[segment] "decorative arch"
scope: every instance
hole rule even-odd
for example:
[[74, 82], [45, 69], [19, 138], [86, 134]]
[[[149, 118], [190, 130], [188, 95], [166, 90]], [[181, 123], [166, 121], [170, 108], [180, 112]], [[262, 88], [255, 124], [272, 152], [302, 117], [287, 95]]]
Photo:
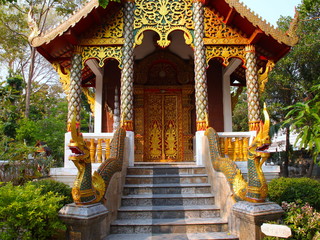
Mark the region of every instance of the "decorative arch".
[[82, 48], [82, 70], [85, 66], [85, 62], [90, 59], [97, 59], [100, 67], [103, 67], [106, 59], [116, 59], [119, 63], [119, 65], [118, 65], [121, 70], [122, 66], [122, 47], [120, 46], [87, 46]]
[[244, 66], [246, 64], [245, 51], [245, 46], [239, 45], [224, 45], [208, 46], [207, 44], [206, 49], [206, 61], [208, 66], [210, 60], [215, 58], [219, 58], [223, 60], [222, 64], [225, 66], [228, 66], [231, 59], [232, 58], [236, 58], [240, 59], [243, 63]]
[[160, 38], [157, 43], [164, 48], [170, 45], [170, 41], [168, 37], [171, 32], [176, 30], [180, 30], [184, 32], [184, 36], [187, 45], [191, 45], [193, 41], [192, 32], [194, 28], [194, 24], [192, 18], [192, 0], [164, 0], [160, 1], [148, 0], [135, 0], [134, 21], [134, 34], [135, 44], [138, 45], [142, 44], [144, 30], [145, 31], [149, 30], [157, 32]]
[[164, 48], [170, 45], [171, 41], [170, 39], [169, 41], [169, 35], [174, 31], [179, 30], [183, 31], [184, 35], [185, 43], [190, 46], [191, 46], [193, 42], [193, 38], [191, 33], [187, 28], [180, 26], [172, 28], [165, 32], [163, 32], [155, 27], [145, 27], [141, 29], [136, 33], [135, 38], [135, 44], [137, 45], [141, 45], [144, 37], [144, 35], [143, 35], [145, 31], [153, 31], [157, 33], [160, 39], [158, 40], [157, 41], [158, 45], [163, 48]]

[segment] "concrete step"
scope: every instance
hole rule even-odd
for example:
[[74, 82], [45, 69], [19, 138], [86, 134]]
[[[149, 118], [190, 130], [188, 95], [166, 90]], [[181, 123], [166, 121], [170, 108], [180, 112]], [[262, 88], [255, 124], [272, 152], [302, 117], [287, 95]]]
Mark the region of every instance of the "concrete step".
[[123, 195], [136, 194], [181, 194], [188, 193], [195, 194], [206, 193], [210, 193], [211, 191], [211, 187], [209, 183], [191, 183], [183, 184], [179, 183], [163, 184], [155, 184], [151, 183], [153, 184], [125, 184], [124, 186]]
[[154, 166], [139, 166], [129, 167], [127, 171], [128, 176], [129, 175], [156, 175], [177, 174], [205, 174], [206, 172], [204, 167], [200, 166], [183, 165], [177, 166], [170, 166], [166, 165], [162, 166], [156, 166], [158, 165]]
[[172, 174], [170, 175], [127, 175], [126, 180], [126, 184], [148, 184], [175, 183], [207, 183], [208, 179], [208, 177], [206, 174], [182, 175], [175, 174], [175, 175]]
[[210, 233], [182, 233], [160, 234], [156, 234], [152, 233], [146, 234], [112, 234], [105, 238], [104, 240], [238, 240], [237, 236], [232, 235], [227, 232], [212, 232]]
[[210, 193], [204, 194], [142, 194], [122, 196], [122, 206], [158, 206], [179, 205], [214, 205], [214, 195]]
[[111, 234], [120, 234], [127, 233], [125, 234], [142, 233], [195, 233], [218, 232], [224, 232], [228, 230], [227, 222], [219, 218], [203, 218], [205, 219], [197, 218], [190, 219], [133, 219], [115, 220], [111, 225]]
[[191, 206], [181, 206], [125, 206], [121, 207], [118, 211], [118, 219], [146, 219], [150, 218], [157, 219], [184, 218], [213, 218], [220, 217], [220, 209], [213, 205]]

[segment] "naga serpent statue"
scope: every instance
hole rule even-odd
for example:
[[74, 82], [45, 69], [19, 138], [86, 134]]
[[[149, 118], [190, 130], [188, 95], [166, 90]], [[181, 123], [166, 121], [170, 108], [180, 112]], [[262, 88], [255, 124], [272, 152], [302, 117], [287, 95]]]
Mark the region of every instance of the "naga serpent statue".
[[110, 144], [110, 157], [99, 166], [98, 170], [91, 175], [92, 168], [90, 158], [90, 153], [85, 141], [84, 140], [82, 135], [76, 125], [74, 120], [71, 125], [71, 131], [72, 139], [70, 142], [69, 147], [72, 152], [68, 159], [73, 161], [78, 170], [78, 174], [74, 183], [72, 190], [72, 195], [74, 202], [78, 205], [87, 205], [100, 202], [104, 196], [112, 176], [117, 172], [122, 170], [123, 161], [124, 143], [126, 132], [123, 128], [119, 128], [114, 134], [113, 138]]
[[221, 153], [218, 133], [212, 128], [208, 128], [205, 133], [209, 141], [210, 155], [213, 167], [217, 171], [223, 172], [227, 179], [233, 191], [235, 200], [239, 201], [244, 200], [250, 202], [264, 202], [267, 196], [268, 189], [264, 174], [262, 170], [262, 166], [271, 153], [266, 152], [271, 143], [269, 135], [270, 121], [265, 105], [264, 107], [265, 124], [261, 121], [259, 130], [256, 137], [250, 145], [248, 149], [248, 181], [245, 180], [240, 170], [235, 163], [230, 158], [221, 156]]

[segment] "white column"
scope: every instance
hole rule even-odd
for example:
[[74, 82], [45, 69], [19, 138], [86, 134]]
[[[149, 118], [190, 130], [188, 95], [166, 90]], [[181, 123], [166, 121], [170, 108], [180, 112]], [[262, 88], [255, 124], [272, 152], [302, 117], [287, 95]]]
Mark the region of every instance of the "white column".
[[233, 58], [225, 69], [223, 73], [223, 104], [224, 124], [224, 132], [232, 132], [232, 115], [231, 102], [230, 83], [230, 77], [231, 75], [235, 70], [242, 62], [240, 59]]
[[94, 133], [101, 133], [102, 131], [102, 106], [103, 94], [103, 68], [100, 68], [97, 61], [94, 59], [90, 59], [86, 63], [96, 76], [95, 96], [94, 125]]

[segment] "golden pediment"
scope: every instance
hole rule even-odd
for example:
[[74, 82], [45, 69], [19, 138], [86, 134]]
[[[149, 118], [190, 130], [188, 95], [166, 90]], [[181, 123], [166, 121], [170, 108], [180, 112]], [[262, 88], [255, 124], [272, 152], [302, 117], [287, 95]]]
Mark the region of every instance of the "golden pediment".
[[224, 19], [216, 13], [211, 9], [207, 7], [205, 7], [205, 12], [204, 25], [205, 31], [204, 44], [207, 45], [215, 45], [226, 44], [231, 45], [229, 44], [244, 45], [249, 44], [249, 40], [244, 36], [244, 34], [237, 30], [231, 27], [224, 23]]
[[83, 37], [80, 42], [80, 45], [86, 46], [99, 45], [123, 45], [124, 40], [123, 37], [123, 12], [124, 11], [120, 10], [116, 12], [115, 12], [101, 25], [92, 29], [92, 30], [86, 33]]

